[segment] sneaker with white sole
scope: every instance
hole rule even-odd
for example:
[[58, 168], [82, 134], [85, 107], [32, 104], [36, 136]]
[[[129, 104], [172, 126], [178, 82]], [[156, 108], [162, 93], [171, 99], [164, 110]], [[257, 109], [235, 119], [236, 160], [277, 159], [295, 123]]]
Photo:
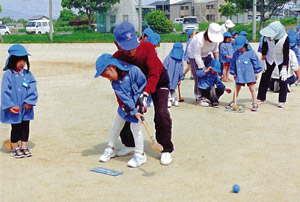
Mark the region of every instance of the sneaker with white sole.
[[251, 111], [255, 112], [256, 111], [258, 110], [258, 104], [256, 103], [252, 103], [252, 107]]
[[107, 147], [104, 151], [102, 155], [100, 156], [99, 161], [101, 162], [105, 162], [105, 163], [107, 162], [112, 158], [116, 156], [116, 152], [110, 147]]
[[22, 148], [21, 151], [22, 152], [24, 157], [31, 157], [32, 155], [28, 148]]
[[199, 103], [200, 106], [204, 107], [208, 107], [209, 105], [209, 103], [205, 100], [200, 100]]
[[162, 152], [161, 155], [160, 163], [163, 165], [168, 165], [172, 162], [172, 158], [171, 153], [167, 152]]
[[11, 156], [15, 158], [23, 158], [24, 157], [23, 153], [18, 146], [16, 149], [12, 149], [11, 152]]
[[284, 104], [286, 103], [283, 102], [279, 102], [278, 105], [279, 108], [284, 108]]
[[226, 107], [226, 109], [232, 109], [232, 107], [234, 103], [232, 100]]
[[122, 156], [127, 156], [125, 155], [133, 154], [135, 150], [135, 147], [125, 147], [127, 146], [124, 147], [116, 153], [116, 155], [121, 157]]
[[173, 104], [175, 107], [179, 107], [179, 104], [177, 99], [176, 102], [175, 100]]
[[170, 101], [168, 101], [168, 107], [169, 109], [172, 105], [172, 102]]
[[147, 162], [147, 158], [145, 153], [135, 153], [131, 160], [128, 161], [128, 166], [134, 168], [138, 167], [143, 164]]

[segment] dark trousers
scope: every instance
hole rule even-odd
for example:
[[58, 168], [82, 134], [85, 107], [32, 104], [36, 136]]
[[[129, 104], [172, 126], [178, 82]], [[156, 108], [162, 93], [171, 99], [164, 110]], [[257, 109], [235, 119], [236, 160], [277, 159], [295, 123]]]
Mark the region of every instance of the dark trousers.
[[[262, 72], [262, 74], [259, 86], [258, 91], [257, 99], [262, 100], [266, 100], [266, 95], [269, 85], [272, 73], [275, 67], [275, 62], [271, 65], [267, 62], [266, 61], [267, 69], [263, 74]], [[287, 82], [289, 81], [282, 81], [280, 78], [280, 85], [279, 83], [280, 88], [279, 95], [279, 102], [286, 102], [287, 94]], [[278, 66], [280, 72], [282, 68], [282, 64]]]
[[[172, 152], [174, 149], [173, 144], [171, 140], [172, 132], [172, 121], [168, 109], [167, 102], [168, 104], [169, 86], [169, 79], [167, 71], [163, 70], [157, 85], [155, 93], [151, 94], [154, 106], [154, 120], [156, 132], [156, 136], [157, 142], [161, 144], [164, 149], [162, 152]], [[132, 133], [130, 129], [130, 124], [126, 123], [123, 128], [120, 134], [121, 140], [124, 145], [128, 147], [133, 147], [135, 146], [133, 137]]]
[[213, 86], [209, 87], [211, 88], [205, 89], [200, 89], [202, 96], [203, 96], [208, 99], [209, 99], [211, 103], [219, 103], [218, 99], [219, 99], [222, 94], [223, 96], [224, 90], [224, 88], [216, 88]]
[[11, 124], [11, 142], [14, 143], [18, 142], [20, 140], [26, 142], [28, 141], [29, 135], [29, 129], [30, 121], [22, 121], [21, 123], [17, 124]]

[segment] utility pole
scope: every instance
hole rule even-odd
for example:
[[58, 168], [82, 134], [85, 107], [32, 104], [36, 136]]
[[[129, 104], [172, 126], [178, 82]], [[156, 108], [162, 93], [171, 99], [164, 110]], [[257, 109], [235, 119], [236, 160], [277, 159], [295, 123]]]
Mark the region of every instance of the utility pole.
[[256, 5], [256, 0], [253, 0], [253, 6], [252, 21], [252, 39], [253, 41], [256, 40], [256, 8], [257, 10]]
[[139, 35], [143, 34], [142, 33], [142, 7], [141, 3], [142, 5], [141, 0], [139, 0], [139, 23], [138, 27]]
[[52, 34], [53, 29], [52, 14], [52, 0], [49, 0], [49, 11], [50, 25], [50, 32], [49, 30], [50, 34], [49, 32], [50, 37], [50, 41], [53, 41], [53, 32]]

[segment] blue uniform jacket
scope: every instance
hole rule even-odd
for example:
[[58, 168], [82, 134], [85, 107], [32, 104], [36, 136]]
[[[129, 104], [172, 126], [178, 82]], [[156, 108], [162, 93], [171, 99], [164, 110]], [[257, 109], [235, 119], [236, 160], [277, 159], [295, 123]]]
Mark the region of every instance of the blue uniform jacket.
[[296, 42], [298, 47], [300, 48], [300, 31], [299, 33], [297, 29], [296, 36]]
[[[37, 102], [38, 98], [38, 94], [36, 86], [36, 81], [34, 77], [31, 72], [23, 69], [19, 74], [10, 69], [9, 69], [4, 72], [2, 80], [1, 91], [1, 123], [16, 124], [20, 123], [24, 120], [26, 121], [34, 119], [34, 111], [33, 107], [32, 107], [26, 111], [22, 106], [26, 103], [35, 106]], [[18, 114], [14, 114], [9, 111], [9, 107], [10, 108], [14, 106], [20, 106], [20, 111]]]
[[298, 64], [299, 66], [300, 64], [300, 52], [299, 47], [295, 45], [294, 47], [290, 47], [290, 49], [294, 51], [297, 58]]
[[262, 67], [261, 65], [258, 57], [254, 51], [249, 49], [241, 53], [239, 51], [235, 51], [232, 58], [230, 66], [230, 74], [233, 75], [237, 75], [236, 80], [237, 83], [241, 83], [242, 84], [256, 82], [255, 74], [256, 74], [262, 71]]
[[233, 53], [233, 48], [232, 43], [228, 42], [230, 43], [222, 43], [220, 46], [220, 50], [219, 61], [222, 63], [227, 63], [231, 61], [231, 60], [226, 57], [227, 56], [228, 56], [232, 57]]
[[[129, 122], [133, 122], [136, 123], [139, 121], [133, 116], [137, 113], [137, 109], [136, 105], [137, 101], [141, 94], [142, 94], [147, 82], [147, 80], [145, 76], [139, 68], [135, 66], [131, 66], [133, 67], [127, 72], [123, 78], [112, 82], [112, 87], [115, 92], [116, 95], [126, 107], [122, 106], [119, 105], [118, 110], [117, 110], [119, 115], [125, 120]], [[149, 96], [148, 100], [148, 104], [151, 100]], [[126, 109], [130, 109], [131, 110], [126, 110]]]
[[163, 63], [163, 65], [167, 71], [169, 76], [170, 82], [170, 89], [174, 90], [175, 89], [177, 88], [178, 81], [184, 79], [183, 72], [183, 61], [181, 60], [175, 59], [168, 55], [165, 59]]
[[204, 69], [200, 69], [198, 70], [197, 71], [197, 76], [200, 78], [198, 84], [198, 88], [203, 89], [207, 89], [212, 86], [216, 86], [215, 85], [219, 88], [225, 88], [225, 85], [220, 81], [219, 76], [218, 74], [212, 74], [210, 71], [207, 73], [206, 74]]

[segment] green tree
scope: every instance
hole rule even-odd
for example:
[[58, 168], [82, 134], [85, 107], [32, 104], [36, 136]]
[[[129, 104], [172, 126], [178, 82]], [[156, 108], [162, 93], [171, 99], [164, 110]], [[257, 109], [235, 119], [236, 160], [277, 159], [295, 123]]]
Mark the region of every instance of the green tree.
[[58, 19], [58, 20], [65, 21], [69, 21], [76, 20], [76, 16], [71, 9], [62, 9], [64, 10], [60, 11], [60, 15]]
[[170, 31], [172, 31], [173, 26], [171, 21], [167, 19], [163, 12], [161, 11], [151, 11], [153, 12], [149, 12], [145, 17], [145, 18], [147, 22], [154, 31], [158, 33], [170, 33]]
[[233, 8], [232, 4], [228, 3], [225, 5], [220, 5], [220, 7], [218, 11], [220, 12], [222, 16], [230, 17], [231, 20], [231, 16], [235, 15], [234, 14], [234, 6]]
[[0, 14], [2, 12], [2, 8], [0, 4]]
[[22, 23], [24, 25], [29, 21], [25, 20], [27, 19], [21, 18], [20, 19], [16, 21], [19, 23]]
[[2, 19], [2, 23], [5, 24], [10, 23], [14, 23], [15, 21], [15, 20], [11, 18], [6, 16], [7, 17], [3, 17]]
[[79, 13], [86, 13], [84, 14], [88, 17], [89, 25], [89, 29], [91, 29], [91, 22], [93, 15], [95, 15], [97, 13], [106, 13], [111, 7], [112, 6], [120, 1], [121, 0], [62, 0], [61, 5], [64, 8], [73, 9], [71, 8], [78, 9], [79, 11]]

